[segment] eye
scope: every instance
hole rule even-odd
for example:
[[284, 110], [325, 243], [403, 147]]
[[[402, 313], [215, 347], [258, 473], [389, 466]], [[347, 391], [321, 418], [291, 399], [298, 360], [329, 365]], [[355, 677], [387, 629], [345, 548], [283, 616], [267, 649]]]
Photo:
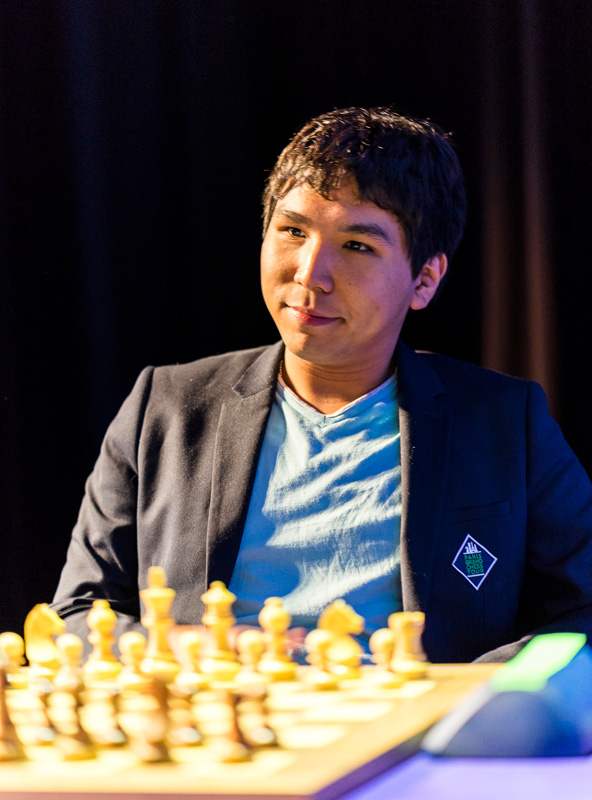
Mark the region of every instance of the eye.
[[374, 249], [368, 245], [362, 242], [356, 240], [347, 242], [345, 246], [349, 249], [353, 250], [357, 252], [364, 252], [373, 253]]
[[292, 226], [288, 226], [283, 229], [290, 237], [296, 237], [300, 238], [305, 236], [304, 232], [300, 229]]

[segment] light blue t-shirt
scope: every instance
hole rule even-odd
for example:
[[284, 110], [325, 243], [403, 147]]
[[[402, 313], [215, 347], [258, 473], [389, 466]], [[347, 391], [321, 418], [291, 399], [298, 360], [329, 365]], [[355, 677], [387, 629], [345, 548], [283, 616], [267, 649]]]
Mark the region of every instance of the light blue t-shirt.
[[257, 616], [268, 596], [280, 596], [292, 617], [292, 626], [314, 628], [323, 609], [336, 598], [344, 598], [366, 621], [365, 637], [386, 624], [389, 614], [401, 609], [399, 544], [401, 507], [400, 450], [395, 377], [391, 378], [373, 391], [328, 416], [319, 412], [279, 382], [265, 435], [237, 562], [229, 588], [238, 597], [233, 610], [240, 624], [257, 624]]

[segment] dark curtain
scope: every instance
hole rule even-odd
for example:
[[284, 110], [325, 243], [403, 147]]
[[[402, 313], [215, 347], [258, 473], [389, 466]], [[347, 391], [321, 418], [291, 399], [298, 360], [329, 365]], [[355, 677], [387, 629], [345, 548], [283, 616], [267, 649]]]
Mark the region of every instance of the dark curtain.
[[500, 3], [484, 4], [485, 31], [483, 54], [481, 223], [483, 232], [483, 340], [481, 359], [485, 365], [540, 381], [547, 390], [551, 405], [588, 468], [592, 465], [591, 441], [584, 409], [587, 381], [581, 367], [590, 338], [586, 298], [589, 271], [584, 268], [592, 166], [592, 6], [588, 3], [569, 2], [556, 4], [523, 0], [511, 12]]
[[19, 629], [31, 605], [51, 600], [83, 489], [106, 427], [143, 365], [185, 361], [278, 338], [258, 293], [259, 197], [265, 176], [289, 136], [309, 117], [337, 106], [386, 104], [432, 119], [453, 132], [466, 171], [471, 211], [467, 231], [438, 304], [408, 319], [405, 336], [410, 343], [542, 381], [569, 440], [587, 469], [592, 469], [592, 435], [588, 430], [588, 234], [592, 169], [592, 7], [588, 0], [259, 0], [54, 0], [46, 3], [3, 0], [0, 5], [0, 409], [0, 538], [0, 630]]

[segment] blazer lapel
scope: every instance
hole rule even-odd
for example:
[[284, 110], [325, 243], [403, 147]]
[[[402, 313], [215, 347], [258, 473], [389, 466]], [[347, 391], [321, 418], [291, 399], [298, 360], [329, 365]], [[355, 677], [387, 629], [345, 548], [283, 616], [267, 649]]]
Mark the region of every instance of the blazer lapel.
[[401, 440], [401, 478], [402, 500], [401, 537], [401, 573], [403, 606], [405, 610], [426, 610], [433, 566], [436, 541], [444, 505], [450, 453], [451, 412], [443, 384], [427, 361], [400, 342], [397, 347], [399, 417]]
[[222, 580], [228, 585], [237, 558], [262, 444], [275, 390], [279, 365], [283, 352], [283, 343], [278, 343], [264, 352], [247, 370], [229, 393], [221, 408], [214, 453], [210, 506], [207, 531], [206, 587], [213, 580]]

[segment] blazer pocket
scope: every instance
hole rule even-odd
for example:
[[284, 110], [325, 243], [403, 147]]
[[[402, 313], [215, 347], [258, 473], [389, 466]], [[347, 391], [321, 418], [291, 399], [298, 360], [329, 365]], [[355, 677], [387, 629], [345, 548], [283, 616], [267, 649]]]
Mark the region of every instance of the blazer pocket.
[[461, 523], [509, 514], [511, 510], [511, 505], [508, 500], [489, 504], [465, 508], [449, 510], [443, 513], [442, 524]]

